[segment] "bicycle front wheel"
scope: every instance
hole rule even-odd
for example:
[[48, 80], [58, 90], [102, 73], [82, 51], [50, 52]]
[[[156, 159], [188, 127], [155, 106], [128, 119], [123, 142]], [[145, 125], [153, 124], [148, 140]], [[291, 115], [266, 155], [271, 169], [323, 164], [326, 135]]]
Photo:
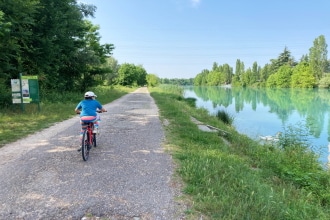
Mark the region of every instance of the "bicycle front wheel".
[[88, 130], [84, 131], [82, 140], [82, 144], [81, 146], [82, 148], [81, 153], [82, 151], [82, 156], [84, 161], [87, 161], [89, 157], [89, 146], [88, 131], [86, 131]]

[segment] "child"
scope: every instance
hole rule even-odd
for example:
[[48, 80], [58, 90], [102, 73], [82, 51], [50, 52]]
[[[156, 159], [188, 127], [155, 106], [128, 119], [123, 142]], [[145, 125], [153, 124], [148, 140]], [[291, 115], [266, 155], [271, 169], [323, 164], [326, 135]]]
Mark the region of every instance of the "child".
[[[92, 122], [97, 123], [98, 118], [97, 111], [98, 110], [102, 112], [106, 112], [107, 110], [103, 108], [101, 104], [96, 100], [95, 101], [95, 97], [97, 97], [93, 92], [89, 91], [85, 93], [84, 97], [85, 99], [83, 100], [76, 106], [75, 111], [78, 114], [80, 114], [80, 122], [82, 127], [80, 133], [80, 141], [82, 140], [82, 136], [87, 127], [88, 123], [92, 121]], [[81, 152], [81, 147], [77, 150]]]

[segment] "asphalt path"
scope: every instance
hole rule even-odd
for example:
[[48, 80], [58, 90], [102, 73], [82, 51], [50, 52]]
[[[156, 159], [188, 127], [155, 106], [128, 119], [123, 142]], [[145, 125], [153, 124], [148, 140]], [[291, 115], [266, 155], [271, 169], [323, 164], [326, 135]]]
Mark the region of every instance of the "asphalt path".
[[175, 219], [184, 219], [179, 211], [180, 204], [175, 200], [179, 190], [173, 180], [173, 162], [170, 154], [164, 151], [164, 132], [159, 118], [158, 109], [145, 86], [104, 106], [109, 111], [101, 114], [100, 133], [97, 138], [98, 147], [91, 149], [89, 161], [83, 161], [81, 154], [77, 150], [79, 143], [79, 117], [75, 115], [70, 119], [56, 124], [51, 127], [0, 148], [0, 219], [22, 219], [26, 220], [45, 219], [81, 219], [85, 216], [101, 217], [105, 219], [132, 219], [136, 220]]

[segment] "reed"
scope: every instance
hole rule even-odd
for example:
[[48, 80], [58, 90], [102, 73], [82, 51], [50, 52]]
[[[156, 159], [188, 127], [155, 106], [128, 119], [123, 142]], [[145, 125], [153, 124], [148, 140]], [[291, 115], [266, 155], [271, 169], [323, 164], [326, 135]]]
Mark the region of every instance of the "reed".
[[234, 121], [234, 117], [227, 112], [228, 111], [223, 110], [219, 110], [216, 114], [216, 117], [223, 122], [228, 125], [232, 125], [232, 124]]

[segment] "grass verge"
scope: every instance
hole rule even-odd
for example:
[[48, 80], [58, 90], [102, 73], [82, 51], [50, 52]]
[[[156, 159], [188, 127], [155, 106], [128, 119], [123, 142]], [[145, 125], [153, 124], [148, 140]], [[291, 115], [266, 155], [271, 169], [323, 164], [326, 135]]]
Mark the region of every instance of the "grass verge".
[[[284, 146], [262, 145], [236, 132], [232, 126], [226, 124], [214, 116], [210, 116], [205, 109], [197, 109], [191, 105], [191, 101], [185, 101], [179, 88], [171, 87], [158, 87], [149, 89], [159, 108], [161, 120], [166, 121], [166, 144], [171, 147], [171, 152], [178, 165], [177, 172], [185, 183], [184, 192], [191, 200], [192, 208], [186, 211], [191, 219], [196, 219], [202, 214], [204, 219], [286, 219], [330, 219], [329, 199], [330, 185], [330, 176], [328, 171], [323, 169], [319, 163], [316, 155], [310, 151], [298, 141], [280, 141], [288, 144]], [[191, 121], [190, 116], [205, 123], [224, 130], [229, 134], [224, 139], [219, 134], [202, 131]]]
[[[20, 108], [20, 105], [13, 105], [9, 108], [3, 109], [0, 110], [0, 147], [6, 144], [33, 133], [39, 130], [50, 126], [56, 122], [68, 119], [74, 116], [74, 109], [79, 102], [83, 99], [83, 94], [71, 92], [73, 93], [61, 93], [63, 94], [55, 93], [43, 94], [42, 101], [40, 105], [40, 111], [38, 111], [38, 106], [35, 104], [26, 104], [24, 113]], [[97, 87], [92, 90], [98, 95], [97, 99], [103, 104], [109, 103], [114, 100], [136, 89], [136, 88], [121, 87], [117, 86], [118, 87]]]

